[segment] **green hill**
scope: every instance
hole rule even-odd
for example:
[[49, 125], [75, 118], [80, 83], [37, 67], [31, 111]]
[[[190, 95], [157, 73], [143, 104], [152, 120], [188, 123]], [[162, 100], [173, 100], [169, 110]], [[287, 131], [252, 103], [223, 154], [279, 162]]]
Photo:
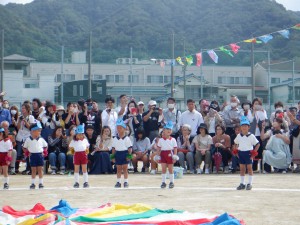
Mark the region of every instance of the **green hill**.
[[[232, 0], [228, 1], [220, 0], [209, 1], [204, 0], [121, 0], [36, 0], [26, 5], [9, 4], [5, 6], [0, 6], [0, 28], [5, 29], [5, 55], [17, 53], [35, 58], [39, 61], [60, 61], [60, 46], [64, 45], [68, 55], [71, 51], [88, 50], [88, 38], [91, 30], [93, 34], [93, 62], [112, 62], [119, 57], [129, 57], [129, 47], [133, 47], [134, 57], [141, 58], [171, 58], [171, 31], [175, 32], [175, 56], [183, 56], [183, 37], [185, 41], [187, 54], [196, 53], [202, 48], [212, 48], [249, 38], [253, 35], [258, 36], [292, 26], [300, 22], [300, 14], [286, 11], [283, 6], [269, 0]], [[259, 46], [259, 48], [272, 48], [272, 59], [285, 59], [300, 55], [300, 48], [299, 44], [300, 32], [295, 30], [289, 40], [277, 36], [269, 44]], [[249, 57], [242, 53], [237, 57], [233, 58], [220, 56], [220, 64], [247, 64]], [[249, 45], [243, 44], [243, 49], [248, 49]]]

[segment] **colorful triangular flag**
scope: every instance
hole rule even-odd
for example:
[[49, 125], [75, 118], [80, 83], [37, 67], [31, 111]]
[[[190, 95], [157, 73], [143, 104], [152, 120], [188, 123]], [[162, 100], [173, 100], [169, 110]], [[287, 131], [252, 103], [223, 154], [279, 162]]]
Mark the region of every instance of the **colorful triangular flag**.
[[236, 54], [237, 54], [240, 48], [241, 47], [237, 45], [233, 43], [228, 46], [230, 46], [232, 51]]
[[194, 64], [193, 63], [193, 57], [190, 55], [186, 57], [186, 61], [188, 65]]
[[273, 36], [269, 34], [268, 35], [264, 35], [259, 37], [257, 37], [265, 43], [265, 44], [272, 39], [273, 39]]
[[243, 42], [248, 43], [255, 43], [259, 44], [263, 42], [259, 41], [255, 38], [251, 38], [251, 39], [244, 40]]
[[233, 57], [233, 54], [227, 49], [222, 46], [218, 48], [220, 49], [220, 50], [226, 54], [231, 55], [229, 56]]
[[199, 66], [197, 67], [201, 66], [202, 62], [202, 52], [198, 53], [197, 52], [196, 57], [197, 61], [196, 66]]
[[289, 39], [290, 31], [285, 29], [286, 30], [281, 30], [277, 32], [283, 36], [283, 37]]
[[178, 64], [183, 65], [185, 64], [182, 62], [182, 58], [181, 57], [177, 57], [176, 60], [178, 63]]
[[208, 50], [207, 52], [211, 59], [216, 63], [218, 63], [218, 56], [215, 52], [214, 50]]
[[300, 24], [298, 24], [292, 27], [294, 29], [300, 30]]

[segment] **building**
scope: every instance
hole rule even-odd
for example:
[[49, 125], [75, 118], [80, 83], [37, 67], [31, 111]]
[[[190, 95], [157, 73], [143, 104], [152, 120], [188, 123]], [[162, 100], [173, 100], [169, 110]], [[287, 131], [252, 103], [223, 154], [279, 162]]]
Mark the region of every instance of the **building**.
[[[5, 57], [4, 84], [4, 89], [7, 93], [6, 97], [10, 102], [19, 103], [27, 99], [32, 99], [34, 96], [44, 100], [50, 100], [60, 103], [59, 86], [63, 83], [74, 81], [82, 81], [88, 79], [88, 65], [84, 59], [85, 53], [81, 54], [79, 53], [73, 57], [76, 63], [63, 63], [63, 74], [61, 73], [62, 63], [49, 63], [37, 62], [33, 59], [27, 57], [16, 55]], [[136, 60], [135, 64], [129, 65], [129, 61], [119, 59], [119, 64], [92, 64], [91, 68], [92, 80], [97, 81], [106, 80], [106, 94], [117, 98], [121, 94], [126, 94], [134, 97], [136, 101], [140, 100], [147, 102], [151, 99], [157, 100], [161, 106], [165, 107], [165, 101], [170, 94], [171, 90], [171, 68], [168, 60], [164, 60], [164, 64], [159, 63], [148, 60]], [[183, 69], [178, 65], [174, 67], [174, 96], [177, 100], [178, 109], [186, 109], [185, 99], [191, 98], [198, 102], [201, 98], [205, 98], [209, 100], [216, 100], [222, 103], [228, 99], [233, 94], [238, 96], [241, 101], [251, 98], [252, 86], [251, 67], [241, 67], [210, 65], [204, 65], [201, 70], [198, 66], [188, 66], [185, 71], [186, 77], [186, 81], [184, 86]], [[257, 64], [255, 67], [255, 96], [263, 98], [264, 104], [268, 104], [269, 86], [268, 79], [271, 79], [271, 85], [292, 78], [292, 73], [288, 72], [280, 72], [271, 70], [270, 78], [264, 64]], [[87, 98], [84, 93], [82, 98]], [[184, 88], [186, 95], [184, 98]]]

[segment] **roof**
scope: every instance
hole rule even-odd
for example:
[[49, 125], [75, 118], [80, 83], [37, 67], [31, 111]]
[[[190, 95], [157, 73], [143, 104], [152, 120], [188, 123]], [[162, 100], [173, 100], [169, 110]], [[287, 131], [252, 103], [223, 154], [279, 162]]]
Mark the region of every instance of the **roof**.
[[10, 62], [15, 61], [26, 61], [24, 62], [32, 61], [36, 61], [35, 59], [28, 57], [17, 54], [12, 54], [14, 55], [11, 55], [4, 57], [4, 61], [12, 61]]
[[[272, 72], [277, 72], [275, 71], [281, 72], [288, 71], [292, 71], [292, 60], [277, 60], [275, 61], [271, 61], [270, 64], [270, 68]], [[295, 70], [296, 72], [300, 72], [300, 58], [295, 58]], [[265, 69], [268, 70], [268, 62], [266, 61], [262, 61], [264, 62], [257, 63]]]
[[[278, 84], [272, 85], [271, 88], [275, 87], [284, 86], [291, 86], [293, 82], [293, 80], [291, 79], [289, 80], [287, 80], [282, 82]], [[300, 78], [295, 78], [294, 80], [295, 84], [296, 82], [300, 81]]]

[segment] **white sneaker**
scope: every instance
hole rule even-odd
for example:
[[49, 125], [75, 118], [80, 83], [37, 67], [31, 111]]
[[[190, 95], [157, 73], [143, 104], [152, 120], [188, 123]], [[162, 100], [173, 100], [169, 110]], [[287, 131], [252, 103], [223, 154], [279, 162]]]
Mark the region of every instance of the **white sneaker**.
[[217, 171], [215, 165], [213, 168], [213, 174], [217, 174]]
[[205, 174], [209, 174], [209, 169], [205, 169]]
[[202, 173], [200, 168], [197, 169], [197, 174], [201, 174]]
[[156, 170], [151, 170], [150, 173], [151, 175], [155, 175], [156, 174]]
[[64, 169], [63, 171], [62, 169], [59, 173], [60, 175], [64, 175], [65, 173]]
[[52, 170], [51, 175], [56, 175], [56, 171], [54, 170]]

